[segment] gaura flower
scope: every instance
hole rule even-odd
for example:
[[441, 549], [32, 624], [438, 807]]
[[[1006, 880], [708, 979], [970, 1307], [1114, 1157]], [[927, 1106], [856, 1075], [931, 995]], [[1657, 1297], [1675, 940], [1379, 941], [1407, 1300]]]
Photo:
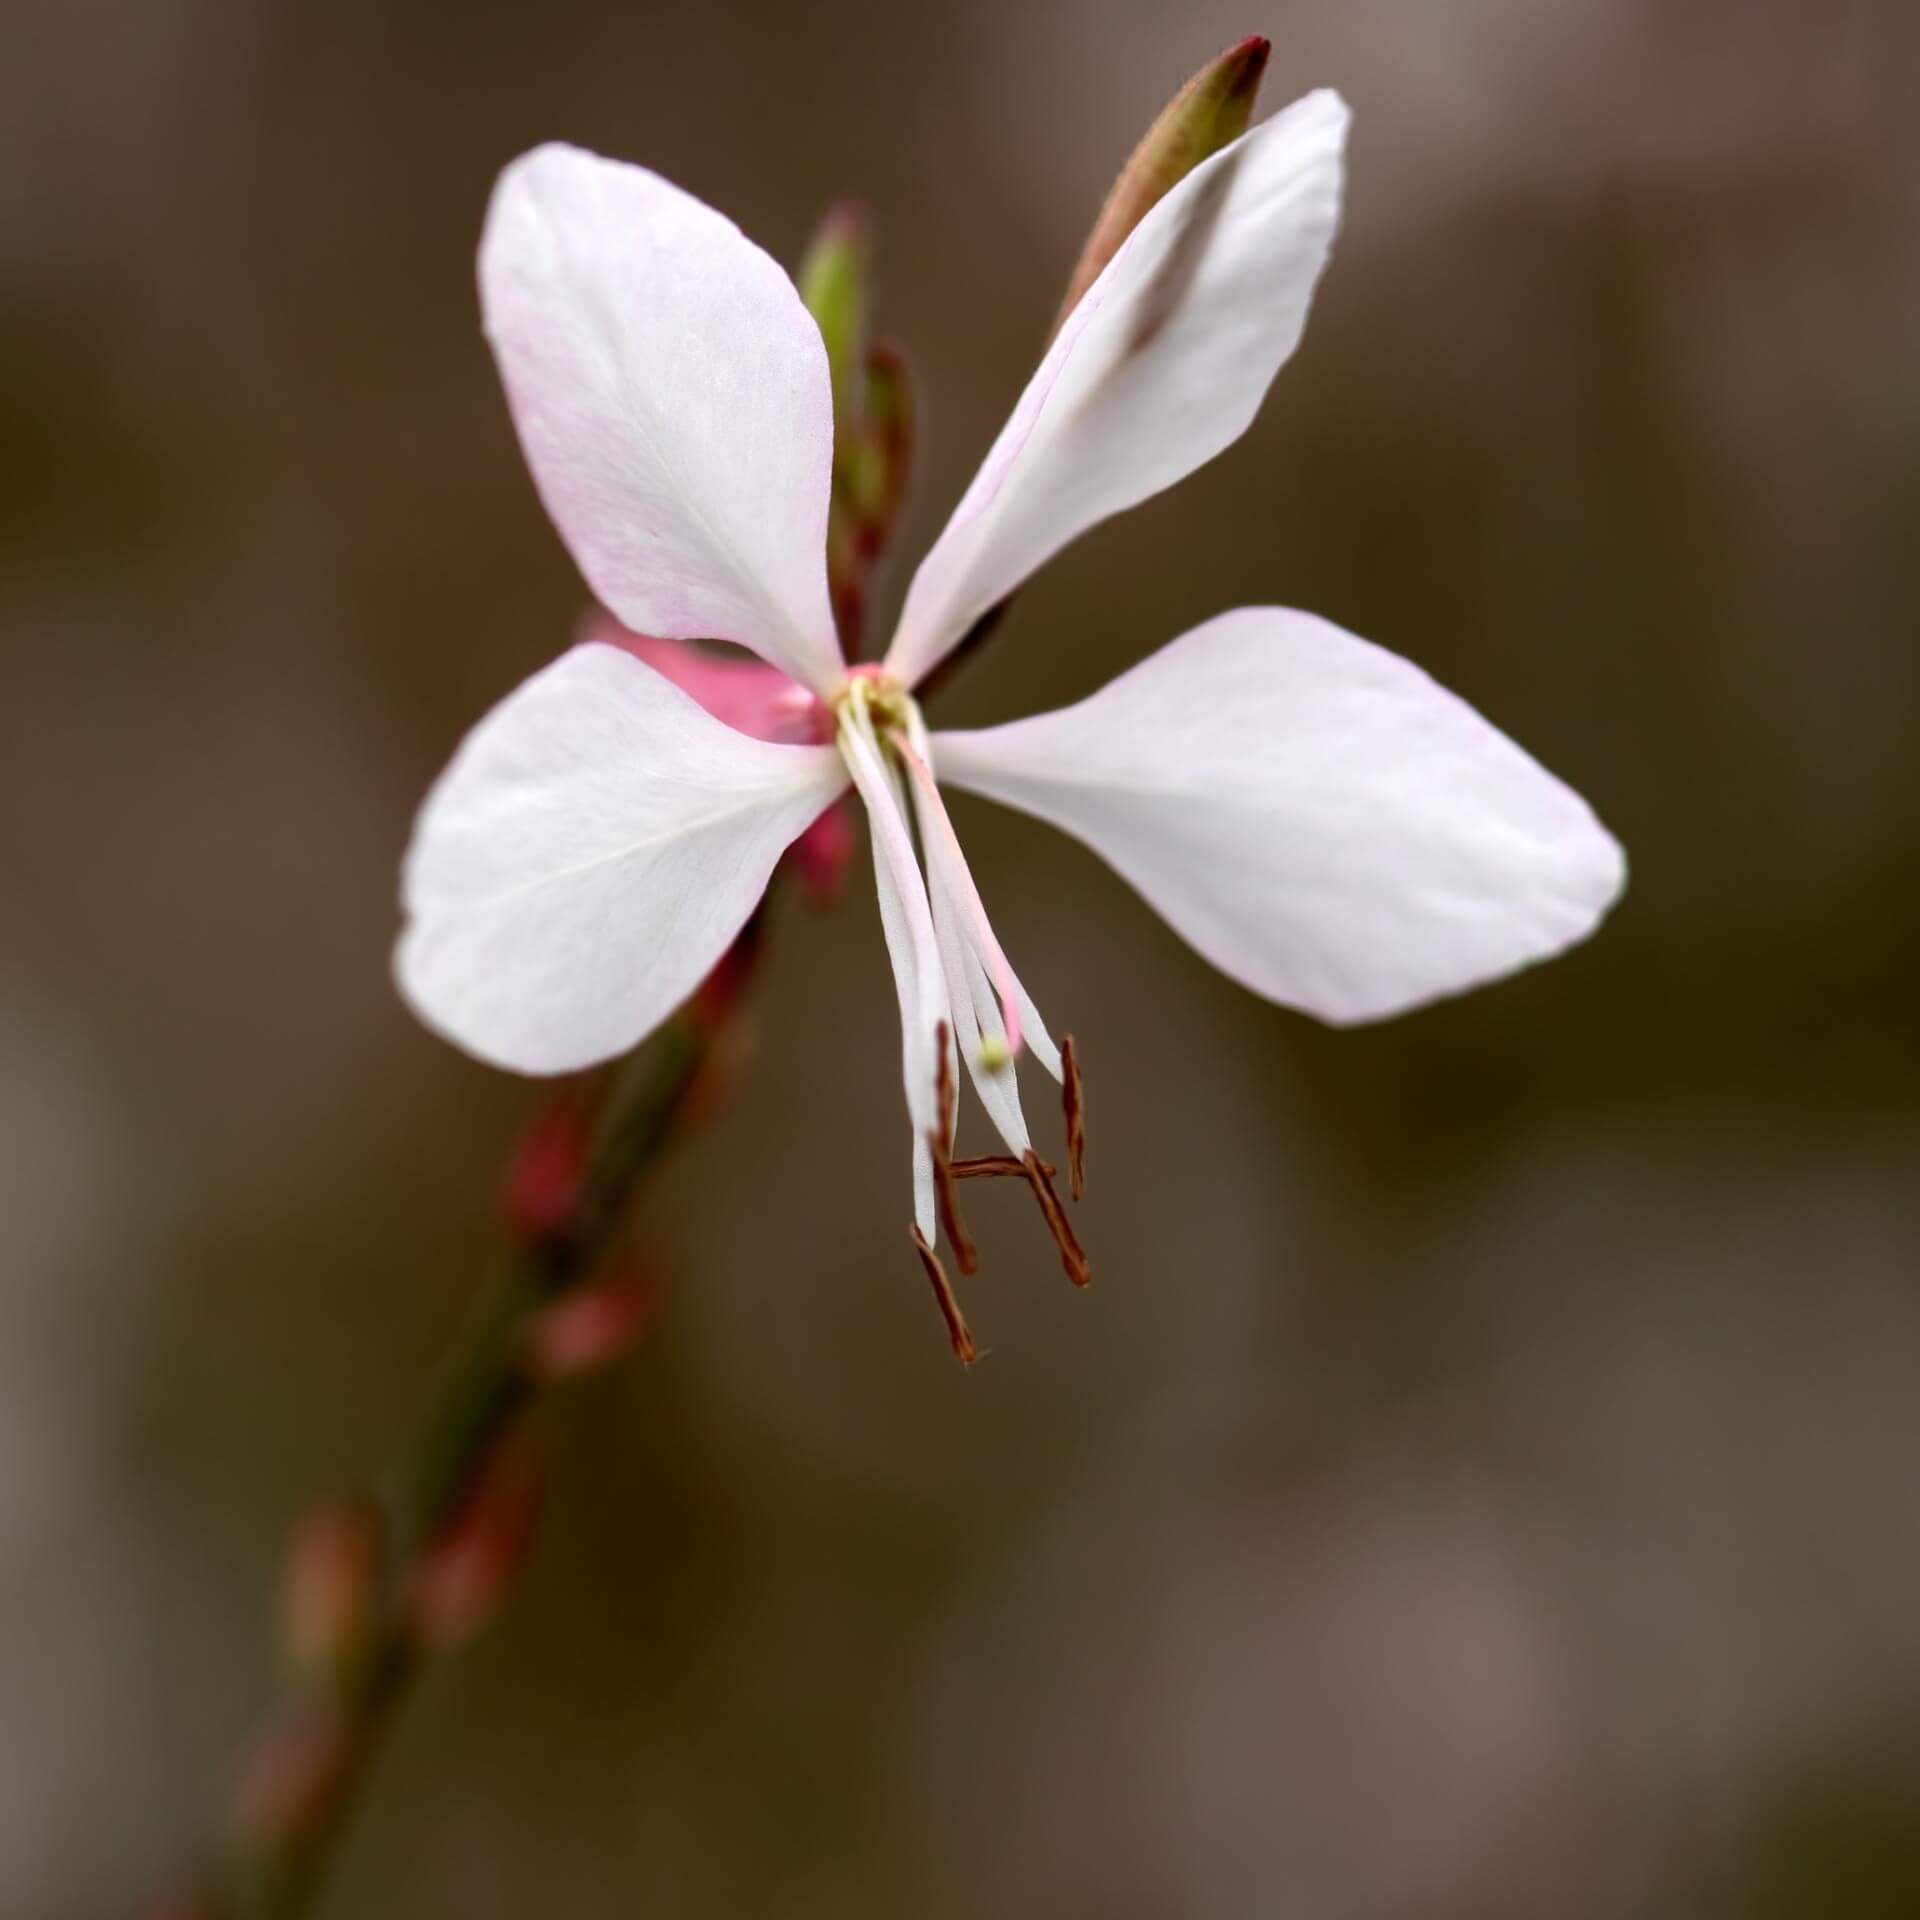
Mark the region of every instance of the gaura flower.
[[[1051, 822], [1104, 856], [1202, 955], [1253, 991], [1337, 1025], [1383, 1018], [1544, 959], [1589, 934], [1623, 884], [1622, 852], [1578, 796], [1417, 667], [1307, 612], [1246, 607], [1209, 619], [1074, 707], [979, 732], [930, 732], [914, 691], [981, 618], [1079, 533], [1184, 477], [1240, 436], [1298, 339], [1338, 221], [1347, 112], [1337, 95], [1304, 98], [1194, 168], [1144, 216], [1071, 311], [910, 589], [885, 658], [849, 666], [837, 641], [825, 565], [834, 415], [824, 343], [786, 273], [721, 215], [650, 172], [554, 144], [511, 164], [495, 189], [479, 258], [483, 310], [524, 452], [554, 524], [611, 620], [508, 696], [469, 735], [424, 804], [406, 863], [399, 983], [425, 1022], [481, 1059], [533, 1075], [572, 1071], [628, 1050], [685, 1000], [744, 926], [781, 857], [851, 786], [870, 820], [880, 917], [897, 987], [913, 1148], [914, 1233], [964, 1356], [972, 1353], [932, 1248], [941, 1223], [964, 1269], [973, 1259], [951, 1203], [952, 1180], [969, 1171], [1016, 1171], [1030, 1182], [1076, 1281], [1087, 1268], [1024, 1119], [1015, 1063], [1023, 1052], [1066, 1087], [1071, 1185], [1081, 1184], [1079, 1081], [998, 941], [941, 795], [960, 786]], [[972, 1163], [950, 1159], [960, 1063], [1007, 1152]], [[733, 642], [758, 660], [687, 648], [692, 640]]]

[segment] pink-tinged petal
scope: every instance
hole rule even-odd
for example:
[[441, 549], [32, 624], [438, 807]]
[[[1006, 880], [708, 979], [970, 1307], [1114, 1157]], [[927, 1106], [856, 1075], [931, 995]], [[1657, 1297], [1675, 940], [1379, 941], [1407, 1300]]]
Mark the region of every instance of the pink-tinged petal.
[[595, 595], [631, 629], [675, 639], [716, 638], [742, 643], [817, 692], [831, 692], [842, 664], [827, 592], [824, 556], [832, 453], [832, 398], [823, 341], [782, 268], [721, 215], [649, 171], [552, 144], [515, 160], [496, 185], [479, 254], [484, 317], [530, 468], [544, 503]]
[[726, 726], [675, 686], [618, 649], [590, 644], [573, 649], [511, 693], [466, 738], [422, 807], [405, 865], [402, 894], [408, 922], [395, 961], [403, 994], [426, 1024], [485, 1061], [526, 1073], [553, 1073], [584, 1067], [627, 1050], [674, 1010], [711, 970], [750, 915], [782, 853], [845, 785], [845, 768], [832, 748], [767, 745]]
[[580, 639], [618, 646], [689, 694], [717, 719], [757, 739], [784, 744], [828, 744], [834, 736], [832, 716], [824, 702], [786, 674], [748, 655], [729, 656], [697, 643], [636, 634], [603, 610], [595, 610], [581, 626]]
[[938, 777], [1048, 820], [1100, 852], [1205, 958], [1256, 992], [1339, 1025], [1389, 1016], [1553, 955], [1589, 934], [1624, 885], [1624, 855], [1581, 799], [1459, 699], [1406, 661], [1305, 612], [1248, 607], [1208, 621], [1075, 707], [987, 731], [933, 736]]
[[913, 581], [886, 666], [902, 682], [916, 684], [983, 614], [1080, 533], [1179, 480], [1229, 445], [1248, 427], [1270, 382], [1296, 346], [1338, 222], [1348, 110], [1336, 94], [1319, 91], [1301, 99], [1195, 168], [1145, 216], [1066, 320], [964, 498]]

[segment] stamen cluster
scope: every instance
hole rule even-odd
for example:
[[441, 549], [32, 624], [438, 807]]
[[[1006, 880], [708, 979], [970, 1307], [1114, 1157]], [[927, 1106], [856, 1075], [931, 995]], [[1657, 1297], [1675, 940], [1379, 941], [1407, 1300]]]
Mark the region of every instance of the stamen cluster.
[[[1082, 1084], [1072, 1035], [1056, 1050], [1008, 964], [968, 869], [934, 775], [931, 743], [917, 703], [907, 689], [879, 668], [852, 669], [832, 704], [838, 720], [840, 748], [872, 821], [883, 916], [890, 944], [906, 950], [905, 980], [938, 977], [942, 1011], [933, 1026], [931, 1110], [914, 1114], [926, 1124], [916, 1151], [916, 1174], [924, 1167], [937, 1219], [963, 1275], [977, 1271], [978, 1250], [960, 1215], [956, 1187], [959, 1179], [1002, 1176], [1024, 1179], [1032, 1191], [1070, 1279], [1079, 1287], [1091, 1282], [1091, 1268], [1053, 1184], [1056, 1169], [1032, 1149], [1019, 1102], [1015, 1065], [1024, 1045], [1062, 1085], [1071, 1192], [1077, 1201], [1084, 1189], [1084, 1122]], [[954, 1158], [957, 1123], [956, 1054], [962, 1054], [1009, 1151], [965, 1160]], [[912, 1240], [940, 1305], [956, 1356], [971, 1364], [978, 1351], [934, 1246], [922, 1206], [911, 1228]], [[910, 1015], [907, 1052], [909, 1111], [917, 1108]], [[932, 933], [932, 952], [915, 938], [921, 928]], [[947, 1011], [965, 1026], [957, 1037]]]

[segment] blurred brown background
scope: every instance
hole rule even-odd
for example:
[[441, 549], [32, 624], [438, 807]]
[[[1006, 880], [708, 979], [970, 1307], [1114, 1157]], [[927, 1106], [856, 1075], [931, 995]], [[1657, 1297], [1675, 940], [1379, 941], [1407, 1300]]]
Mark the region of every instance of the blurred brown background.
[[8, 0], [0, 104], [0, 876], [0, 1911], [52, 1920], [129, 1910], [184, 1859], [275, 1682], [270, 1595], [293, 1514], [391, 1455], [495, 1251], [494, 1172], [530, 1097], [417, 1029], [387, 985], [397, 863], [415, 803], [466, 724], [566, 639], [581, 590], [528, 485], [476, 324], [471, 252], [493, 173], [549, 136], [648, 162], [792, 260], [827, 200], [857, 190], [881, 232], [885, 330], [915, 354], [932, 426], [908, 547], [930, 536], [1019, 389], [1106, 179], [1171, 87], [1240, 33], [1274, 36], [1269, 102], [1332, 83], [1356, 108], [1347, 228], [1303, 347], [1252, 434], [1214, 467], [1057, 562], [945, 713], [987, 719], [1072, 699], [1206, 615], [1250, 599], [1307, 605], [1426, 664], [1588, 795], [1631, 850], [1633, 889], [1595, 944], [1517, 982], [1376, 1030], [1330, 1035], [1218, 979], [1092, 858], [1033, 824], [962, 803], [975, 864], [1017, 965], [1090, 1062], [1093, 1293], [1072, 1295], [1022, 1201], [994, 1193], [974, 1209], [987, 1264], [966, 1298], [992, 1359], [962, 1376], [907, 1255], [896, 1023], [864, 868], [841, 915], [783, 917], [750, 1080], [659, 1191], [651, 1231], [674, 1273], [666, 1318], [630, 1364], [567, 1402], [544, 1547], [506, 1618], [425, 1690], [346, 1854], [331, 1912], [391, 1916], [1088, 1916], [1088, 1920], [1882, 1916], [1920, 1912], [1920, 1051], [1916, 613], [1920, 613], [1920, 17], [1900, 0], [1281, 0], [1244, 4], [499, 0]]

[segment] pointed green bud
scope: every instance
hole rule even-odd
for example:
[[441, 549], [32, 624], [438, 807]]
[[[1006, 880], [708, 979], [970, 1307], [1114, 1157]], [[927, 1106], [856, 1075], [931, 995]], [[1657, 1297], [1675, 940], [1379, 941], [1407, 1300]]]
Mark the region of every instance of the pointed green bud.
[[870, 289], [871, 248], [865, 212], [852, 202], [841, 202], [822, 221], [802, 262], [796, 283], [802, 300], [818, 326], [827, 350], [837, 426], [857, 415], [861, 397], [858, 388], [865, 348]]
[[1249, 125], [1270, 50], [1270, 41], [1254, 35], [1229, 48], [1196, 74], [1163, 109], [1117, 178], [1078, 262], [1054, 326], [1055, 333], [1149, 210], [1191, 170], [1242, 135]]

